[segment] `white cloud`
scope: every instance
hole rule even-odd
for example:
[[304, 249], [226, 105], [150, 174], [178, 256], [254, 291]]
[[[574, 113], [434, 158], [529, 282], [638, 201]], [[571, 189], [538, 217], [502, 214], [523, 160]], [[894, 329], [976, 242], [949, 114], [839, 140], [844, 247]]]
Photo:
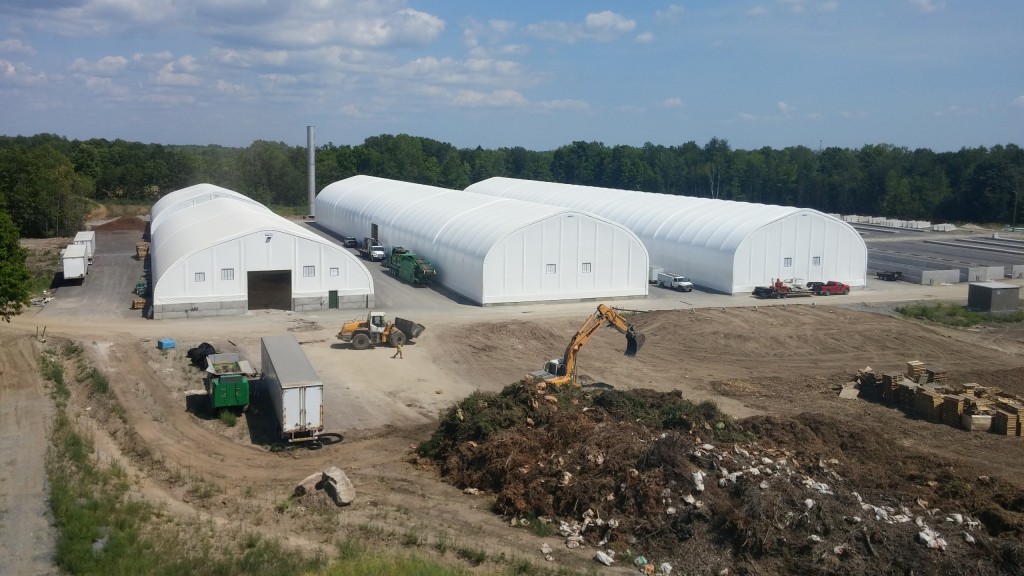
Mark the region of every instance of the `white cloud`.
[[340, 108], [340, 111], [345, 115], [351, 117], [359, 118], [363, 117], [362, 112], [355, 105], [346, 105]]
[[293, 75], [287, 74], [263, 74], [258, 77], [265, 84], [274, 86], [296, 84], [298, 82], [298, 78]]
[[828, 0], [818, 4], [817, 8], [819, 12], [834, 12], [838, 10], [839, 6], [838, 0]]
[[861, 111], [853, 111], [845, 110], [840, 112], [840, 116], [846, 119], [865, 119], [869, 117], [868, 112], [860, 110]]
[[115, 84], [112, 78], [106, 77], [101, 77], [91, 76], [85, 78], [84, 85], [86, 89], [95, 95], [104, 96], [116, 100], [124, 100], [128, 99], [132, 96], [132, 92], [127, 87]]
[[529, 25], [526, 29], [529, 34], [539, 38], [570, 43], [586, 40], [601, 42], [611, 41], [622, 35], [632, 32], [636, 27], [636, 22], [617, 13], [609, 11], [587, 14], [582, 23], [559, 21], [546, 21]]
[[584, 110], [590, 107], [586, 101], [573, 99], [559, 99], [540, 102], [539, 106], [544, 109], [551, 110]]
[[1017, 97], [1011, 102], [1011, 106], [1015, 107], [1024, 108], [1024, 95], [1021, 95]]
[[243, 94], [247, 92], [246, 86], [239, 84], [231, 83], [221, 79], [217, 81], [216, 88], [218, 92], [226, 94]]
[[90, 62], [82, 58], [76, 58], [68, 68], [68, 71], [94, 75], [98, 74], [103, 75], [112, 75], [124, 69], [128, 65], [129, 60], [122, 56], [106, 56], [95, 62]]
[[16, 39], [7, 39], [0, 42], [0, 52], [5, 53], [12, 53], [35, 54], [35, 50], [31, 45], [24, 43], [20, 40]]
[[651, 32], [646, 32], [639, 34], [635, 38], [636, 43], [649, 43], [654, 41], [655, 35]]
[[934, 116], [962, 116], [975, 114], [977, 111], [972, 108], [963, 108], [956, 105], [952, 105], [943, 111], [938, 111], [933, 113]]
[[159, 85], [172, 86], [195, 86], [201, 83], [200, 78], [193, 73], [198, 71], [199, 67], [192, 56], [184, 56], [176, 61], [167, 63], [160, 68], [155, 78], [155, 83]]
[[806, 0], [778, 0], [779, 4], [781, 4], [784, 8], [788, 8], [789, 11], [796, 13], [803, 13], [806, 7]]
[[684, 103], [682, 99], [677, 97], [671, 97], [664, 100], [659, 104], [663, 108], [675, 108], [683, 106]]
[[944, 1], [934, 0], [909, 0], [910, 4], [917, 8], [921, 13], [931, 13], [944, 10], [946, 6]]
[[779, 101], [776, 106], [779, 112], [784, 115], [789, 115], [796, 110], [783, 101]]
[[5, 60], [0, 59], [0, 83], [19, 85], [29, 85], [45, 83], [48, 76], [44, 73], [35, 73], [32, 68], [22, 63], [15, 63]]
[[676, 20], [682, 17], [685, 13], [685, 9], [682, 5], [672, 4], [665, 10], [657, 10], [655, 14], [658, 20]]
[[770, 14], [770, 10], [764, 6], [760, 5], [757, 5], [747, 10], [746, 15], [753, 17], [762, 17]]
[[497, 90], [490, 93], [484, 93], [472, 90], [462, 90], [458, 91], [453, 99], [452, 103], [459, 106], [474, 107], [520, 107], [527, 104], [527, 99], [517, 91], [507, 90]]

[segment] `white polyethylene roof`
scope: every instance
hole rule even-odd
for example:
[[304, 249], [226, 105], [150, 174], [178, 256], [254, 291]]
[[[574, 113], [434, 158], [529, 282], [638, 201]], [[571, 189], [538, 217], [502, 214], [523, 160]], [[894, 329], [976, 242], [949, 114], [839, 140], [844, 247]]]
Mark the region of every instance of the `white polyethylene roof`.
[[255, 206], [264, 207], [259, 202], [237, 192], [208, 183], [201, 183], [169, 193], [155, 202], [151, 210], [150, 221], [150, 234], [153, 235], [159, 226], [172, 214], [191, 206], [219, 198], [230, 198]]

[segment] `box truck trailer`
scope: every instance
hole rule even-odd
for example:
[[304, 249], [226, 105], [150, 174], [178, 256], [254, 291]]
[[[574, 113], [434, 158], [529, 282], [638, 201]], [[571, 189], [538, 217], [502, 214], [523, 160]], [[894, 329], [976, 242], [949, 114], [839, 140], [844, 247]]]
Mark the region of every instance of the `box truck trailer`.
[[291, 442], [314, 440], [323, 432], [323, 383], [293, 334], [279, 335], [261, 337], [262, 377], [262, 389], [269, 397], [278, 421], [281, 439]]
[[85, 245], [79, 244], [70, 244], [61, 253], [63, 273], [63, 277], [65, 281], [72, 280], [84, 280], [87, 273], [87, 249]]
[[87, 259], [90, 264], [93, 262], [96, 246], [96, 235], [95, 231], [80, 231], [75, 236], [72, 242], [74, 244], [81, 244], [86, 246], [86, 255]]

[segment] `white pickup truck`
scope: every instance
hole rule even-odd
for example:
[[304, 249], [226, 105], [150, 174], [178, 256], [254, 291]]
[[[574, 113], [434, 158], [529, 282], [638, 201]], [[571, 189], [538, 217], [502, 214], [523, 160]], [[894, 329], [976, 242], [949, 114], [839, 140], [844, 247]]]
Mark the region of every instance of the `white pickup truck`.
[[685, 292], [689, 292], [693, 290], [694, 286], [687, 277], [672, 273], [659, 273], [657, 277], [659, 286]]

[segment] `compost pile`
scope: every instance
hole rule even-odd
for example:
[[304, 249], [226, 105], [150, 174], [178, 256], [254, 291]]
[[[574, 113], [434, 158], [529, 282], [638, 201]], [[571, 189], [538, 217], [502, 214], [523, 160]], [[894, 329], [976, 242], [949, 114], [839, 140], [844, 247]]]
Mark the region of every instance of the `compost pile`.
[[987, 574], [1020, 573], [1024, 562], [1020, 536], [1024, 530], [1024, 492], [995, 478], [976, 476], [930, 454], [893, 451], [887, 440], [853, 420], [840, 427], [830, 415], [804, 414], [794, 418], [758, 417], [733, 422], [711, 403], [692, 404], [677, 393], [583, 389], [540, 390], [526, 381], [508, 386], [500, 394], [475, 393], [444, 412], [435, 434], [419, 447], [419, 455], [436, 466], [441, 476], [456, 487], [493, 496], [493, 509], [510, 521], [552, 541], [553, 549], [586, 547], [615, 558], [615, 564], [654, 568], [668, 562], [674, 573], [801, 573], [870, 573]]

